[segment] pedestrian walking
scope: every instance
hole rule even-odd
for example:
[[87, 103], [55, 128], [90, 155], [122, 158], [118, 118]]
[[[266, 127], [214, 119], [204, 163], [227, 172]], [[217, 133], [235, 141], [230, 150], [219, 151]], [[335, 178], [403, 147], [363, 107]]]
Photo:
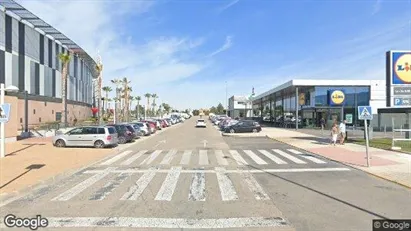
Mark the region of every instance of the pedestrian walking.
[[346, 120], [344, 120], [340, 123], [339, 128], [340, 140], [340, 144], [343, 145], [345, 140], [346, 134]]
[[332, 143], [335, 147], [337, 141], [338, 135], [338, 129], [337, 124], [334, 123], [331, 130], [331, 145]]

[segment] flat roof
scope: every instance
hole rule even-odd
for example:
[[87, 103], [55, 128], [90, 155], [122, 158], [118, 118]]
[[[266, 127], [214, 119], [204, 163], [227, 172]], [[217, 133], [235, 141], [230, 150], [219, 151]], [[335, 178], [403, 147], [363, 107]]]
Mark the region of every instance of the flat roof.
[[1, 10], [8, 14], [8, 13], [12, 13], [14, 17], [17, 16], [22, 22], [26, 22], [26, 24], [31, 25], [33, 28], [41, 31], [45, 34], [53, 38], [60, 43], [69, 50], [76, 54], [82, 59], [86, 62], [86, 64], [90, 69], [94, 78], [96, 78], [98, 75], [96, 68], [95, 69], [96, 64], [95, 60], [85, 51], [77, 44], [62, 33], [44, 21], [22, 6], [13, 0], [1, 0], [0, 2]]
[[285, 89], [290, 87], [317, 86], [332, 86], [330, 87], [336, 86], [334, 87], [341, 86], [371, 86], [372, 81], [382, 81], [380, 80], [331, 80], [315, 79], [317, 80], [309, 79], [295, 79], [289, 81], [261, 94], [256, 96], [251, 100], [257, 100], [267, 96]]

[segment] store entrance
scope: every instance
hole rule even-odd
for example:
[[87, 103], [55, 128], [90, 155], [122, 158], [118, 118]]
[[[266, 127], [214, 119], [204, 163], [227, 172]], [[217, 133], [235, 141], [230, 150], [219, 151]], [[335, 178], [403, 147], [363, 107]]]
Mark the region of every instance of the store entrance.
[[317, 108], [303, 109], [303, 116], [304, 126], [307, 127], [321, 127], [321, 120], [323, 117], [326, 123], [326, 128], [331, 128], [332, 124], [335, 123], [339, 123], [340, 120], [341, 122], [341, 116], [342, 108], [328, 107], [323, 107], [321, 108]]

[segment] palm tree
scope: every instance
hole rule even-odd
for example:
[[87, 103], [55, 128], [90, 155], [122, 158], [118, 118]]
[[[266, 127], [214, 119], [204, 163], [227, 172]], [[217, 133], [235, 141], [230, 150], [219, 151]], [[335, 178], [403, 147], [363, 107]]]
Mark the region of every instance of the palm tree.
[[103, 105], [103, 111], [107, 111], [104, 109], [107, 109], [107, 102], [109, 98], [108, 95], [110, 91], [111, 93], [112, 89], [110, 86], [106, 86], [101, 89], [105, 92], [105, 105]]
[[156, 94], [152, 94], [151, 96], [153, 99], [153, 104], [152, 104], [153, 106], [152, 111], [153, 116], [155, 112], [155, 106], [156, 106], [155, 102], [158, 97]]
[[137, 105], [136, 108], [137, 106], [136, 113], [137, 119], [141, 118], [140, 117], [139, 115], [139, 111], [140, 103], [139, 105], [141, 98], [140, 96], [136, 96], [135, 99], [137, 101]]
[[[115, 102], [115, 116], [116, 120], [118, 119], [119, 112], [119, 108], [120, 108], [118, 103], [120, 100], [120, 95], [121, 89], [120, 87], [122, 83], [121, 84], [121, 80], [117, 79], [113, 79], [112, 81], [111, 79], [111, 83], [115, 84], [116, 86], [116, 94], [114, 102]], [[117, 121], [113, 121], [116, 123]]]
[[149, 93], [147, 93], [144, 95], [147, 99], [147, 106], [145, 111], [148, 115], [149, 110], [150, 100], [151, 94]]
[[129, 98], [129, 104], [127, 105], [128, 107], [130, 117], [131, 119], [132, 110], [131, 105], [132, 107], [132, 103], [135, 99], [135, 97], [130, 95]]
[[102, 119], [102, 115], [100, 114], [102, 110], [101, 109], [101, 105], [102, 83], [102, 74], [103, 66], [101, 63], [97, 63], [99, 64], [96, 64], [95, 68], [98, 74], [97, 83], [97, 96], [96, 96], [98, 100], [97, 99], [98, 108], [99, 126], [101, 123]]
[[59, 58], [62, 64], [62, 90], [61, 88], [62, 94], [62, 104], [63, 108], [61, 117], [64, 118], [64, 122], [65, 128], [67, 125], [67, 111], [66, 113], [67, 107], [67, 85], [68, 71], [69, 65], [71, 58], [71, 52], [69, 53], [61, 53], [59, 54]]
[[128, 80], [127, 77], [124, 77], [121, 81], [123, 85], [124, 99], [124, 115], [127, 122], [128, 122], [129, 116], [129, 99], [130, 93], [129, 95], [131, 88], [130, 89], [129, 84], [132, 82]]

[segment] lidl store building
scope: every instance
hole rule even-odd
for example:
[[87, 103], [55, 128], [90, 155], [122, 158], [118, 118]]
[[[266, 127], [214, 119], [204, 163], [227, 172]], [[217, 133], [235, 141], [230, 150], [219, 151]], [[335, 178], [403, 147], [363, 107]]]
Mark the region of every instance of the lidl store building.
[[324, 118], [328, 126], [335, 122], [346, 120], [348, 125], [357, 126], [363, 126], [363, 121], [358, 119], [358, 106], [371, 106], [374, 117], [370, 124], [375, 127], [379, 127], [387, 125], [391, 125], [391, 119], [396, 118], [396, 124], [409, 124], [411, 112], [411, 51], [390, 51], [386, 53], [387, 71], [387, 75], [385, 80], [313, 80], [306, 79], [302, 80], [291, 80], [276, 87], [253, 98], [253, 111], [254, 117], [278, 127], [300, 127], [320, 127], [321, 118]]

